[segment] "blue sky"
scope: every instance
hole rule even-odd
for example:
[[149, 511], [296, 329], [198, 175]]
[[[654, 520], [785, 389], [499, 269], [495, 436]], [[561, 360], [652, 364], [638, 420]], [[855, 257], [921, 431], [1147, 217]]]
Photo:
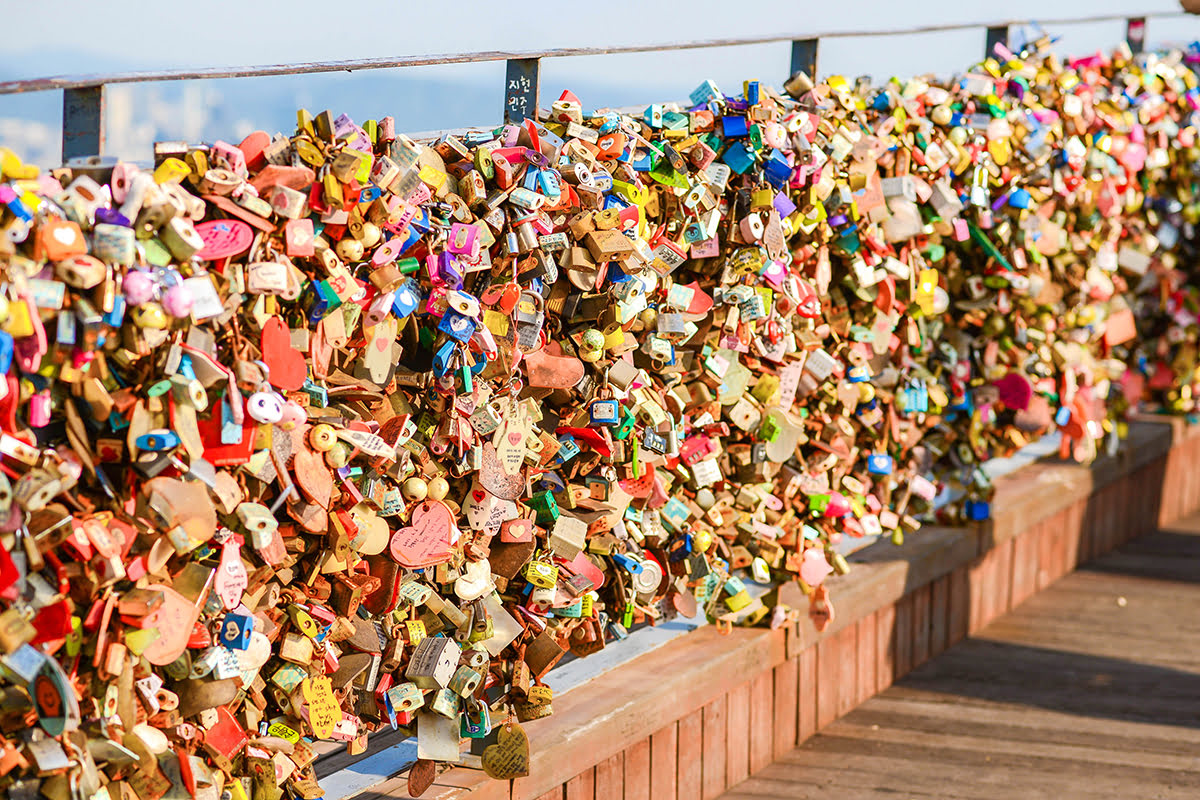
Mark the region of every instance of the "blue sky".
[[[94, 3], [49, 1], [41, 3], [8, 3], [2, 13], [9, 36], [0, 59], [0, 80], [96, 71], [257, 64], [483, 50], [615, 45], [778, 34], [806, 36], [835, 31], [886, 30], [933, 24], [987, 22], [1003, 16], [1011, 19], [1176, 11], [1174, 0], [1058, 0], [1054, 3], [1013, 0], [1002, 4], [911, 2], [802, 3], [761, 0], [668, 2], [616, 0], [593, 4], [570, 0], [517, 5], [475, 0], [416, 4], [399, 0], [366, 0], [344, 5], [321, 0], [208, 0], [201, 4], [116, 0]], [[466, 124], [493, 125], [499, 116], [503, 63], [344, 74], [323, 78], [279, 78], [258, 83], [253, 91], [294, 109], [296, 104], [339, 111], [339, 98], [364, 92], [379, 95], [379, 103], [364, 103], [360, 115], [393, 112], [406, 118], [404, 129], [419, 131]], [[704, 77], [730, 88], [749, 77], [779, 85], [787, 70], [790, 45], [781, 44], [670, 53], [547, 60], [543, 66], [543, 104], [566, 88], [586, 87], [580, 96], [585, 106], [626, 105], [683, 98]], [[264, 106], [261, 113], [225, 80], [184, 87], [150, 87], [110, 101], [120, 131], [111, 131], [114, 147], [141, 148], [154, 135], [233, 135], [210, 126], [287, 128], [282, 112]], [[951, 73], [978, 58], [984, 44], [982, 27], [955, 32], [906, 36], [836, 38], [821, 43], [821, 74], [873, 75], [876, 79], [925, 72]], [[36, 139], [22, 119], [41, 125], [40, 138], [57, 125], [58, 98], [0, 98], [0, 142], [29, 147]], [[1054, 26], [1063, 54], [1081, 54], [1112, 46], [1125, 35], [1121, 22]], [[1186, 42], [1200, 37], [1200, 18], [1150, 21], [1149, 42]], [[477, 107], [478, 92], [470, 95], [469, 112], [454, 109], [455, 86], [477, 90], [495, 86], [496, 101], [469, 120], [460, 118]], [[440, 85], [432, 100], [397, 89], [401, 81]], [[235, 97], [240, 112], [202, 113]]]

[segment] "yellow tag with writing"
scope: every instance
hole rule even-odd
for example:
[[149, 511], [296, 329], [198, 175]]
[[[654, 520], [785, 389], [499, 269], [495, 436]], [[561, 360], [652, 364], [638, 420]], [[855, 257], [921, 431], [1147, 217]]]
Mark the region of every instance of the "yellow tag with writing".
[[342, 720], [343, 712], [333, 692], [331, 679], [327, 676], [316, 676], [303, 680], [300, 686], [305, 703], [305, 715], [315, 738], [325, 739], [330, 737], [336, 724]]

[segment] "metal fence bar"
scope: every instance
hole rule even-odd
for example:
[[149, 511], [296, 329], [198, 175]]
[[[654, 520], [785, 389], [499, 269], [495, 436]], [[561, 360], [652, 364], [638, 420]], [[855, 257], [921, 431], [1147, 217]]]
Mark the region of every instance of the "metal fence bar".
[[[826, 31], [751, 37], [714, 39], [627, 46], [562, 48], [533, 51], [480, 51], [467, 53], [401, 56], [379, 58], [286, 64], [156, 71], [144, 71], [74, 76], [59, 76], [0, 82], [0, 94], [68, 89], [105, 84], [152, 82], [156, 81], [261, 77], [483, 62], [671, 51], [753, 45], [810, 39], [895, 36], [963, 30], [984, 27], [1009, 27], [1027, 24], [1027, 19], [989, 22], [950, 23], [895, 29]], [[1089, 22], [1124, 21], [1129, 18], [1124, 13], [1078, 17], [1038, 19], [1038, 24], [1044, 27]], [[1189, 18], [1188, 14], [1180, 12], [1147, 15], [1156, 19]]]
[[506, 68], [504, 110], [504, 121], [520, 123], [528, 118], [536, 120], [537, 111], [539, 106], [540, 72], [540, 59], [535, 58], [527, 59], [508, 59]]
[[66, 89], [63, 93], [62, 151], [63, 159], [102, 154], [104, 147], [105, 122], [104, 118], [105, 102], [105, 85], [99, 85]]
[[[658, 52], [754, 45], [792, 41], [791, 75], [802, 70], [815, 80], [819, 39], [824, 38], [892, 36], [953, 31], [987, 26], [985, 58], [994, 56], [996, 43], [1007, 43], [1009, 29], [1026, 21], [1012, 21], [992, 23], [951, 23], [899, 29], [836, 31], [800, 36], [770, 36], [703, 40], [658, 44], [609, 47], [562, 48], [538, 51], [494, 51], [224, 68], [116, 73], [84, 76], [62, 76], [0, 82], [0, 95], [63, 89], [63, 159], [102, 153], [104, 141], [104, 87], [109, 84], [178, 80], [260, 77], [464, 63], [506, 61], [505, 120], [517, 121], [536, 116], [539, 102], [540, 59], [547, 58]], [[1144, 49], [1146, 16], [1095, 15], [1084, 17], [1039, 20], [1042, 27], [1085, 22], [1125, 20], [1127, 42], [1135, 53]], [[1187, 17], [1184, 13], [1152, 14], [1155, 18]]]

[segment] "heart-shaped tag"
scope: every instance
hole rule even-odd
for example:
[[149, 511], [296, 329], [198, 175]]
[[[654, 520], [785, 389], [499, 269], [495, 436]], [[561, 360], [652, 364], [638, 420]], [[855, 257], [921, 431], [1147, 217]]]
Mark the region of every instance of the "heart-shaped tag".
[[482, 767], [486, 774], [497, 780], [510, 780], [529, 775], [529, 745], [527, 736], [523, 729], [516, 722], [509, 722], [498, 730], [497, 743], [486, 747], [481, 758]]
[[559, 343], [551, 341], [541, 350], [526, 354], [524, 362], [531, 386], [541, 388], [566, 389], [577, 385], [584, 375], [585, 371], [583, 361], [573, 356], [563, 354]]
[[524, 493], [525, 481], [523, 474], [510, 475], [505, 472], [495, 449], [490, 442], [485, 442], [482, 446], [482, 462], [479, 478], [480, 485], [489, 492], [498, 497], [509, 500], [519, 500]]
[[452, 543], [457, 532], [453, 514], [447, 506], [440, 502], [426, 500], [413, 509], [411, 524], [396, 531], [391, 538], [389, 549], [394, 559], [403, 566], [412, 569], [420, 569], [449, 561], [453, 553]]
[[312, 503], [327, 511], [330, 505], [333, 487], [333, 479], [322, 455], [305, 446], [297, 450], [293, 457], [292, 466], [293, 476], [296, 484], [304, 496]]
[[145, 628], [157, 628], [159, 637], [148, 645], [141, 654], [150, 663], [156, 666], [164, 666], [176, 660], [185, 650], [189, 636], [199, 615], [199, 610], [186, 598], [168, 586], [160, 584], [150, 584], [145, 587], [148, 591], [160, 591], [164, 600], [145, 619]]
[[286, 391], [296, 391], [302, 387], [307, 376], [307, 367], [304, 354], [292, 347], [288, 326], [279, 317], [270, 317], [263, 327], [261, 345], [263, 360], [269, 368], [268, 381], [277, 388]]

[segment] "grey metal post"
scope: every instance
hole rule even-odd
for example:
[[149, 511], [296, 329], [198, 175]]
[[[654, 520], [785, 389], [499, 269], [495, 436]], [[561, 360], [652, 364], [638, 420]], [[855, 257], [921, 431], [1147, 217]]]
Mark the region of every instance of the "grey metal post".
[[521, 122], [527, 118], [536, 120], [539, 103], [539, 85], [540, 59], [536, 58], [507, 60], [504, 117], [507, 122]]
[[1126, 40], [1130, 49], [1135, 55], [1144, 52], [1146, 32], [1146, 17], [1129, 17], [1126, 23]]
[[987, 28], [985, 44], [985, 58], [995, 57], [995, 48], [996, 44], [1002, 44], [1007, 46], [1008, 30], [1008, 26], [996, 26]]
[[104, 123], [105, 85], [99, 85], [65, 89], [63, 96], [63, 114], [62, 155], [64, 160], [81, 156], [102, 155], [105, 137]]
[[818, 46], [819, 40], [814, 38], [799, 40], [793, 40], [792, 45], [791, 64], [790, 75], [794, 75], [798, 72], [802, 71], [815, 81], [817, 70]]

